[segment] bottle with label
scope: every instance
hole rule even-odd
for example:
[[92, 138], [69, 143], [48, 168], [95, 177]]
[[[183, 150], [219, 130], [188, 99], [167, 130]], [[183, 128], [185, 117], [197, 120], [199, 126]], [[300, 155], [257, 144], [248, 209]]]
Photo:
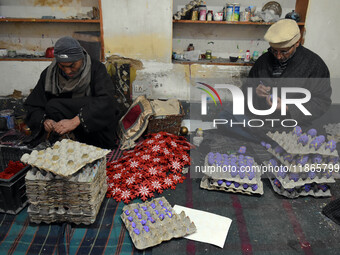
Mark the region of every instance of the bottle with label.
[[199, 19], [200, 21], [204, 21], [206, 20], [206, 16], [207, 12], [206, 2], [203, 2], [203, 4], [199, 6]]
[[207, 16], [207, 21], [212, 21], [213, 15], [213, 11], [211, 10], [209, 10]]
[[245, 57], [244, 62], [249, 62], [250, 60], [250, 51], [248, 50], [247, 49]]
[[187, 48], [187, 51], [194, 51], [194, 47], [192, 43], [191, 42]]

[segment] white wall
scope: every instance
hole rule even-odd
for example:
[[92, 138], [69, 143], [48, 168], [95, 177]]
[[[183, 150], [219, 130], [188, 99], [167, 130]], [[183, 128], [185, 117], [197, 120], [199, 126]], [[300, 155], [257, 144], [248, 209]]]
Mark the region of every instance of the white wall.
[[171, 59], [172, 21], [172, 0], [119, 0], [102, 0], [103, 27], [104, 33], [105, 55], [118, 54], [125, 57], [170, 63]]
[[24, 95], [28, 95], [31, 89], [36, 85], [41, 73], [51, 62], [47, 61], [0, 61], [1, 78], [0, 83], [0, 96], [6, 96], [12, 93], [14, 89], [21, 90]]
[[332, 80], [332, 87], [333, 91], [332, 98], [333, 103], [340, 103], [340, 88], [339, 84], [340, 78], [340, 63], [339, 59], [340, 55], [340, 32], [339, 34], [340, 17], [339, 13], [340, 7], [340, 1], [328, 0], [309, 0], [310, 4], [309, 5], [306, 22], [306, 27], [305, 46], [319, 55], [325, 62], [329, 68]]

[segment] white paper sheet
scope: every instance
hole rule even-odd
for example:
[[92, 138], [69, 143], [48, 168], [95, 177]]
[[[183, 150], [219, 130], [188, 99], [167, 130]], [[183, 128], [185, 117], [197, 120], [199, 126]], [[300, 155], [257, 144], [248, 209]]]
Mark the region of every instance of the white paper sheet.
[[226, 217], [225, 217], [211, 213], [193, 209], [177, 205], [176, 204], [173, 208], [178, 215], [183, 210], [187, 216], [193, 221], [197, 228], [197, 232], [193, 234], [185, 236], [185, 238], [201, 242], [208, 243], [215, 245], [221, 248], [223, 248], [232, 220]]

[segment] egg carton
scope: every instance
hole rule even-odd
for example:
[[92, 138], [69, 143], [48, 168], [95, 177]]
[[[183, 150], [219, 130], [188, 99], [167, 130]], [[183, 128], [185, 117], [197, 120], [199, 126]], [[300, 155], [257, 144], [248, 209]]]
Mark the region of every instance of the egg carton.
[[327, 138], [329, 140], [333, 140], [337, 142], [337, 143], [340, 142], [340, 136], [334, 135], [328, 135]]
[[179, 214], [176, 213], [168, 202], [163, 196], [141, 204], [137, 203], [123, 206], [123, 213], [121, 214], [121, 218], [125, 225], [136, 248], [141, 250], [160, 244], [161, 242], [169, 240], [173, 238], [178, 238], [196, 232], [196, 226], [183, 211]]
[[29, 154], [25, 154], [21, 157], [21, 161], [30, 165], [49, 172], [65, 177], [71, 176], [82, 168], [86, 165], [98, 159], [106, 156], [111, 150], [102, 149], [94, 146], [81, 143], [67, 139], [65, 139], [60, 142], [58, 141], [50, 148], [45, 149], [40, 151], [34, 150]]
[[[287, 173], [287, 174], [284, 178], [277, 173], [278, 172], [273, 172], [273, 174], [280, 182], [284, 189], [289, 189], [297, 187], [300, 187], [306, 184], [310, 184], [314, 183], [318, 184], [335, 183], [335, 179], [332, 175], [326, 176], [319, 174], [316, 173], [315, 177], [311, 179], [306, 173], [295, 174], [295, 172], [293, 176], [292, 173]], [[300, 178], [294, 180], [290, 177], [295, 178], [299, 177]]]
[[[44, 213], [40, 214], [40, 211], [38, 211], [31, 205], [30, 204], [27, 210], [27, 211], [29, 215], [30, 222], [37, 223], [35, 224], [45, 223], [50, 224], [54, 222], [71, 222], [77, 224], [77, 225], [82, 224], [89, 225], [93, 223], [95, 221], [97, 213], [94, 214], [96, 215], [76, 214], [75, 215], [69, 214], [65, 214], [65, 209], [60, 209], [62, 208], [55, 209], [55, 212], [53, 213], [48, 214]], [[99, 202], [98, 212], [100, 207], [100, 203]]]
[[44, 222], [48, 223], [57, 221], [62, 222], [66, 221], [78, 224], [90, 224], [94, 222], [106, 193], [107, 189], [106, 172], [106, 159], [105, 157], [86, 166], [81, 170], [72, 176], [64, 177], [40, 170], [36, 168], [31, 169], [27, 174], [25, 179], [26, 183], [26, 194], [30, 204], [28, 212], [31, 221], [37, 223]]
[[257, 189], [255, 190], [252, 189], [252, 185], [256, 185], [254, 184], [248, 185], [248, 187], [244, 188], [242, 183], [241, 182], [239, 186], [235, 186], [235, 182], [231, 182], [233, 183], [228, 187], [225, 181], [221, 184], [218, 184], [218, 181], [212, 179], [206, 176], [204, 176], [201, 181], [200, 186], [201, 188], [209, 190], [218, 190], [227, 192], [238, 193], [249, 195], [251, 195], [258, 194], [263, 195], [263, 184], [261, 180], [257, 185]]
[[307, 144], [305, 145], [300, 144], [302, 143], [298, 143], [298, 137], [292, 132], [287, 133], [285, 132], [279, 133], [277, 130], [275, 133], [269, 132], [267, 134], [270, 138], [276, 142], [288, 153], [294, 155], [295, 155], [318, 154], [326, 156], [334, 156], [338, 157], [339, 156], [337, 150], [334, 150], [332, 153], [329, 148], [325, 149], [326, 143], [325, 141], [317, 151], [315, 148], [309, 148], [309, 146], [313, 139], [312, 137], [308, 135], [309, 140]]
[[331, 123], [323, 126], [327, 133], [331, 135], [336, 137], [340, 137], [340, 123]]
[[327, 163], [327, 160], [324, 155], [321, 163], [314, 163], [312, 162], [312, 158], [310, 156], [307, 163], [303, 165], [299, 163], [297, 163], [297, 161], [296, 157], [300, 155], [295, 155], [294, 159], [290, 162], [284, 158], [284, 154], [276, 153], [274, 149], [269, 147], [268, 152], [269, 152], [274, 156], [284, 165], [288, 168], [290, 172], [296, 172], [294, 173], [301, 172], [307, 172], [311, 170], [320, 169], [322, 170], [327, 169], [331, 169], [339, 171], [340, 170], [340, 166], [339, 164]]
[[[223, 180], [235, 181], [241, 183], [256, 184], [258, 183], [258, 179], [261, 179], [261, 170], [252, 157], [247, 156], [252, 159], [254, 162], [249, 168], [246, 168], [242, 171], [238, 170], [234, 168], [233, 169], [231, 165], [216, 165], [218, 164], [209, 165], [208, 160], [208, 154], [205, 158], [205, 168], [209, 170], [204, 173], [204, 174], [210, 178], [218, 180], [222, 179]], [[238, 163], [239, 161], [239, 156], [237, 156], [237, 166], [239, 167]], [[212, 171], [212, 169], [218, 170], [216, 171]]]
[[292, 189], [284, 189], [282, 185], [279, 187], [274, 183], [276, 179], [273, 179], [269, 178], [271, 184], [275, 192], [279, 194], [280, 195], [290, 198], [296, 198], [301, 196], [305, 196], [324, 197], [330, 197], [331, 193], [329, 187], [324, 191], [318, 187], [321, 185], [315, 183], [311, 184], [311, 189], [307, 192], [304, 188], [304, 186], [300, 187], [296, 187]]

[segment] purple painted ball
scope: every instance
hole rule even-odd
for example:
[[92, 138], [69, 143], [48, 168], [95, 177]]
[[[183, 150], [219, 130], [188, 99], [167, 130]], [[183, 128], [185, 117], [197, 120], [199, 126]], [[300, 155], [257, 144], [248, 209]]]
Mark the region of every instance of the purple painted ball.
[[250, 186], [249, 185], [245, 183], [242, 185], [244, 189], [246, 189]]
[[313, 157], [312, 162], [313, 163], [319, 164], [322, 163], [323, 159], [321, 155], [317, 154]]
[[302, 133], [302, 130], [300, 126], [296, 126], [293, 131], [293, 133], [299, 137]]
[[310, 171], [309, 173], [308, 171], [308, 177], [312, 180], [316, 177], [316, 173], [314, 171]]
[[235, 188], [237, 188], [241, 185], [239, 183], [235, 182], [234, 183]]
[[326, 149], [330, 149], [331, 153], [332, 152], [336, 149], [336, 141], [332, 140], [328, 141], [326, 145]]
[[233, 183], [231, 181], [227, 181], [225, 182], [227, 187], [228, 187]]
[[339, 159], [339, 157], [336, 157], [332, 156], [334, 157], [329, 157], [328, 162], [329, 163], [334, 164], [338, 163]]
[[297, 182], [299, 179], [300, 178], [298, 174], [296, 173], [290, 173], [289, 178], [290, 180], [294, 180], [294, 182]]
[[319, 135], [321, 136], [317, 136], [316, 138], [320, 143], [324, 143], [325, 141], [326, 140], [324, 135]]
[[264, 148], [266, 146], [266, 142], [262, 141], [261, 144]]
[[223, 180], [218, 180], [217, 183], [220, 187], [223, 183]]
[[276, 146], [274, 150], [276, 152], [274, 153], [280, 154], [284, 152], [283, 148], [280, 146]]
[[305, 135], [301, 135], [298, 139], [298, 143], [302, 143], [300, 144], [305, 145], [307, 144], [309, 140], [308, 136], [304, 134]]
[[253, 184], [251, 187], [253, 191], [257, 190], [258, 189], [258, 185], [257, 184]]
[[305, 184], [304, 186], [304, 190], [307, 192], [309, 192], [311, 189], [312, 188], [310, 184]]
[[317, 134], [317, 130], [315, 129], [311, 129], [309, 130], [308, 130], [307, 134], [311, 136], [311, 137], [315, 137]]
[[285, 154], [283, 157], [284, 160], [289, 162], [290, 163], [293, 161], [294, 157], [292, 154]]
[[303, 155], [299, 157], [298, 156], [297, 163], [303, 165], [304, 165], [308, 162], [309, 156], [307, 155]]
[[315, 148], [313, 149], [317, 150], [321, 147], [322, 143], [318, 138], [317, 136], [315, 139], [314, 137], [314, 140], [309, 144], [309, 148]]
[[244, 154], [246, 151], [246, 146], [241, 146], [238, 151], [240, 154]]
[[318, 187], [318, 189], [322, 190], [324, 192], [328, 190], [328, 186], [324, 184], [320, 184], [316, 187]]
[[270, 149], [271, 147], [272, 146], [268, 143], [265, 145], [266, 149]]
[[277, 166], [277, 161], [275, 159], [271, 159], [270, 161], [269, 159], [269, 164], [274, 167]]
[[249, 171], [248, 174], [248, 179], [251, 180], [255, 177], [255, 172], [253, 171]]

